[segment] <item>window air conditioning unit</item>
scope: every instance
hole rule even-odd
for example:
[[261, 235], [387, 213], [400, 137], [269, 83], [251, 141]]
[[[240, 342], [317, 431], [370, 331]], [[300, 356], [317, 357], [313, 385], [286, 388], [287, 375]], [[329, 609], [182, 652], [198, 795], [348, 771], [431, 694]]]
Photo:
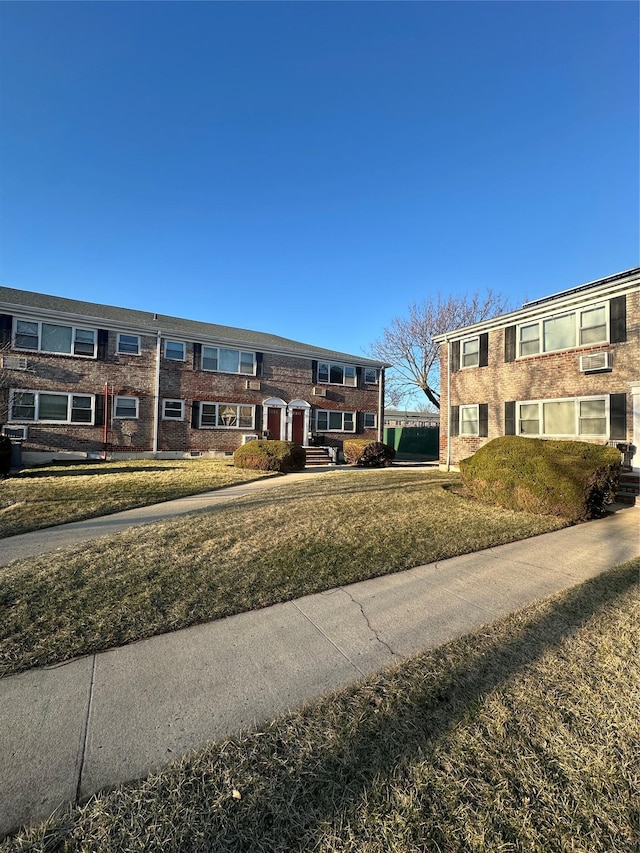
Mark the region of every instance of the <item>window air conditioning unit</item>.
[[607, 352], [599, 352], [580, 356], [580, 372], [591, 372], [609, 370], [611, 369], [612, 365], [611, 353]]
[[242, 436], [242, 443], [243, 445], [252, 441], [258, 440], [259, 436], [256, 434], [247, 434]]
[[6, 369], [26, 371], [28, 367], [26, 358], [17, 356], [3, 355], [1, 358], [2, 367]]
[[2, 434], [10, 438], [15, 439], [26, 440], [28, 435], [28, 426], [10, 426], [4, 425], [2, 428]]
[[326, 388], [322, 387], [314, 387], [312, 392], [314, 396], [325, 397], [327, 393]]
[[246, 390], [261, 391], [261, 384], [259, 380], [246, 380]]

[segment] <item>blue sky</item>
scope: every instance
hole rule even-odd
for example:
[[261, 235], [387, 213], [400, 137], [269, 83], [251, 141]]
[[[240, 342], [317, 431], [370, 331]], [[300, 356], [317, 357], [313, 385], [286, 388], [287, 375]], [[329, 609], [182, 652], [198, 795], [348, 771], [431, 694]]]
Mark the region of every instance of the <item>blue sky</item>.
[[257, 329], [348, 352], [361, 353], [394, 315], [402, 315], [409, 303], [438, 292], [459, 294], [489, 287], [508, 294], [514, 305], [639, 264], [638, 3], [600, 2], [470, 2], [0, 3], [0, 134], [1, 140], [0, 283], [13, 287]]

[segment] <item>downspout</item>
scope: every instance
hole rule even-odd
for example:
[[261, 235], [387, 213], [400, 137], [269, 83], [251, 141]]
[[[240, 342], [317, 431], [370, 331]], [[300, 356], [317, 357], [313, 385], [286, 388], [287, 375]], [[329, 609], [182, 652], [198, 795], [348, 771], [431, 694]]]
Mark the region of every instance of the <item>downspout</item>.
[[153, 457], [157, 459], [158, 445], [159, 413], [160, 374], [161, 338], [161, 333], [159, 329], [157, 332], [156, 355], [155, 377], [154, 398], [153, 440]]
[[379, 390], [378, 413], [378, 441], [383, 443], [384, 437], [384, 410], [385, 378], [385, 369], [381, 367], [379, 378]]
[[450, 469], [451, 452], [450, 448], [451, 430], [451, 407], [450, 403], [451, 389], [451, 364], [450, 343], [448, 337], [445, 335], [445, 342], [447, 346], [446, 352], [447, 354], [447, 443], [446, 466], [447, 473]]
[[104, 392], [104, 413], [103, 436], [103, 460], [107, 460], [108, 429], [109, 421], [109, 416], [108, 399], [109, 401], [108, 383], [105, 381]]

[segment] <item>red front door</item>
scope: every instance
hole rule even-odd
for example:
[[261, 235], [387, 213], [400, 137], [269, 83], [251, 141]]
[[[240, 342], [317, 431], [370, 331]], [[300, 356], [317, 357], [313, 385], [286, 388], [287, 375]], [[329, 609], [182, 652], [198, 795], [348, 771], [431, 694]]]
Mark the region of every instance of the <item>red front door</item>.
[[297, 444], [302, 445], [304, 444], [304, 410], [300, 409], [292, 409], [292, 441]]
[[267, 429], [269, 432], [269, 438], [273, 440], [280, 440], [281, 436], [281, 409], [276, 407], [269, 407], [267, 413]]

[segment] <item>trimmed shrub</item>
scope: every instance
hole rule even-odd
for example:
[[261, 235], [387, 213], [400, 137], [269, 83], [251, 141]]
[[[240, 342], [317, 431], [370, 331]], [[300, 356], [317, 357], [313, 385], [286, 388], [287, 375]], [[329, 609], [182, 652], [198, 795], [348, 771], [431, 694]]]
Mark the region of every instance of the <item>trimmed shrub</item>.
[[301, 446], [292, 442], [273, 440], [257, 440], [251, 441], [237, 449], [234, 454], [234, 467], [266, 471], [275, 471], [286, 473], [303, 470], [305, 466], [305, 451]]
[[493, 440], [482, 447], [471, 457], [461, 461], [460, 468], [462, 483], [467, 494], [482, 502], [537, 514], [558, 516], [576, 522], [603, 516], [606, 511], [606, 505], [613, 500], [619, 479], [621, 464], [620, 453], [614, 448], [577, 441], [560, 441], [507, 436]]
[[0, 435], [0, 479], [9, 476], [11, 466], [12, 446], [10, 438], [8, 436]]
[[343, 453], [348, 464], [366, 467], [390, 467], [396, 454], [394, 449], [384, 443], [367, 439], [346, 439], [343, 444]]

